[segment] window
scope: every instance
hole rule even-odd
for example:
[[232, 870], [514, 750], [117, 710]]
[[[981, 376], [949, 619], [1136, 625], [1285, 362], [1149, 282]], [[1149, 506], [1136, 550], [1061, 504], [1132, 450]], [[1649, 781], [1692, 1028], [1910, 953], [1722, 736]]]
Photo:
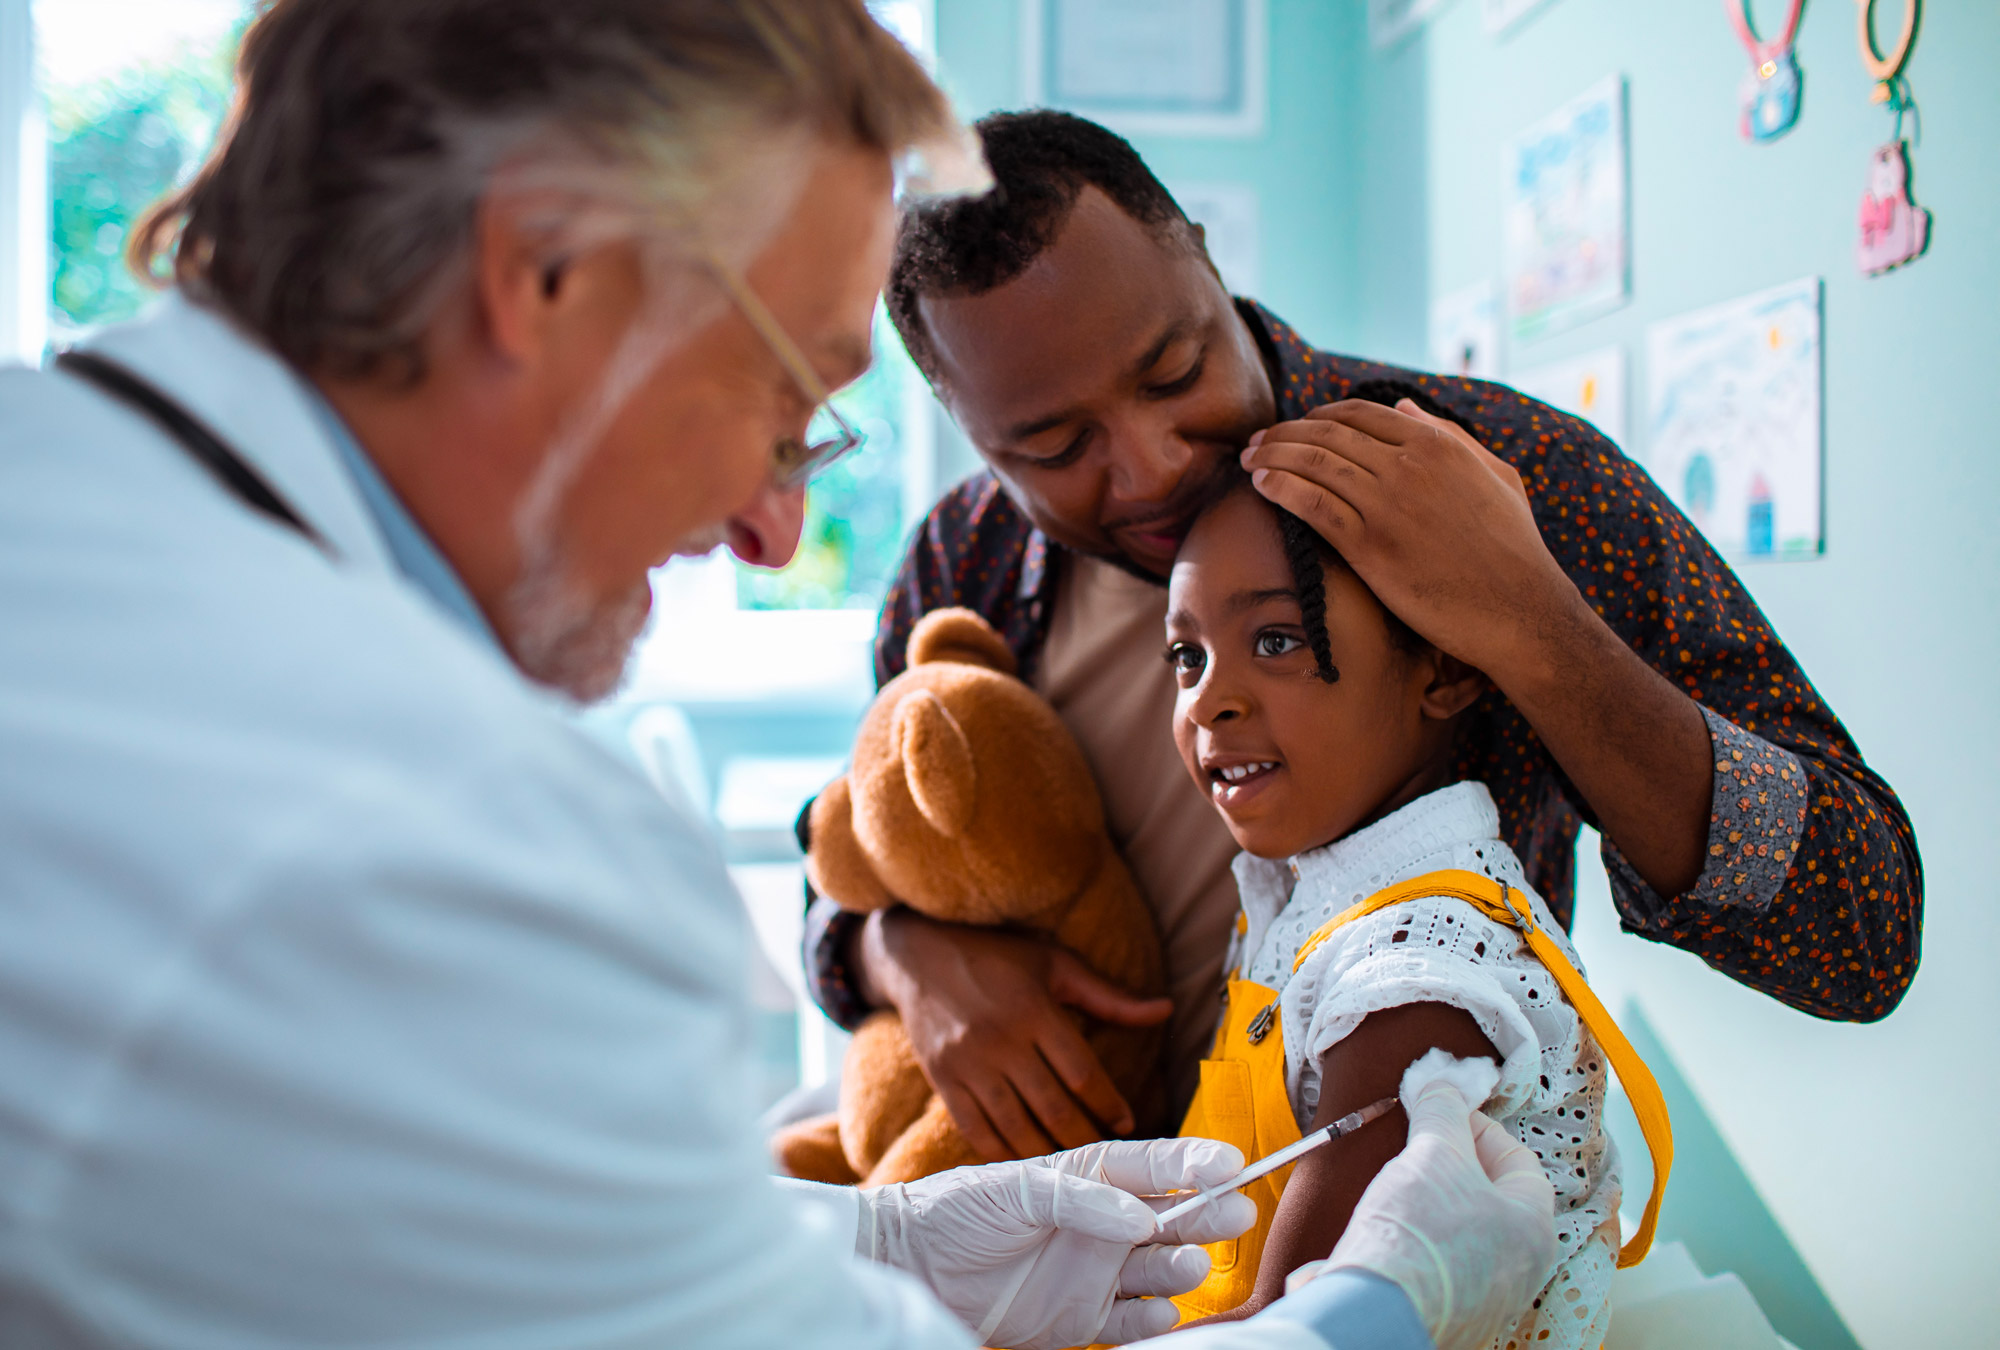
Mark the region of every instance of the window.
[[875, 360], [868, 372], [833, 398], [841, 414], [866, 437], [862, 448], [813, 481], [797, 557], [785, 569], [775, 572], [737, 566], [737, 604], [745, 609], [877, 609], [898, 563], [907, 522], [928, 506], [935, 406], [922, 375], [908, 356], [885, 312], [878, 307], [873, 332]]
[[[130, 229], [152, 203], [192, 174], [210, 149], [227, 107], [235, 48], [255, 7], [252, 0], [32, 0], [39, 82], [46, 111], [46, 172], [49, 230], [46, 342], [65, 346], [90, 328], [136, 315], [151, 293], [124, 264]], [[866, 436], [866, 446], [813, 485], [797, 559], [781, 573], [734, 567], [733, 607], [750, 610], [875, 609], [888, 587], [908, 525], [930, 504], [936, 406], [886, 318], [877, 315], [875, 367], [836, 398], [840, 409]], [[928, 0], [876, 0], [870, 7], [887, 27], [927, 59], [933, 15]]]
[[252, 9], [246, 0], [36, 0], [34, 11], [41, 83], [47, 116], [47, 184], [50, 218], [48, 339], [62, 346], [90, 327], [133, 316], [150, 293], [126, 268], [124, 254], [130, 227], [154, 201], [191, 175], [209, 151], [226, 108], [234, 50]]
[[[796, 973], [799, 874], [788, 827], [800, 801], [836, 769], [872, 687], [869, 647], [874, 613], [897, 563], [904, 536], [935, 495], [940, 411], [885, 317], [877, 313], [874, 368], [835, 398], [839, 408], [866, 435], [866, 445], [813, 486], [799, 556], [781, 573], [741, 569], [725, 556], [663, 569], [655, 577], [660, 623], [639, 654], [628, 699], [599, 713], [611, 733], [669, 760], [704, 810], [719, 811], [763, 940], [777, 967]], [[232, 61], [255, 0], [0, 0], [0, 94], [0, 158], [0, 347], [33, 358], [97, 325], [132, 317], [149, 297], [123, 261], [131, 228], [153, 202], [194, 173], [210, 149], [228, 104]], [[767, 1100], [795, 1081], [823, 1082], [842, 1039], [767, 967], [759, 981], [761, 1096]], [[870, 0], [876, 15], [926, 60], [934, 19], [931, 0]]]
[[[797, 557], [777, 573], [737, 566], [735, 595], [740, 609], [878, 609], [897, 564], [904, 535], [930, 503], [937, 485], [934, 430], [941, 412], [885, 315], [878, 309], [874, 329], [875, 363], [867, 373], [833, 399], [843, 415], [867, 437], [865, 446], [812, 484]], [[934, 5], [931, 0], [867, 0], [871, 14], [928, 65], [933, 64]]]

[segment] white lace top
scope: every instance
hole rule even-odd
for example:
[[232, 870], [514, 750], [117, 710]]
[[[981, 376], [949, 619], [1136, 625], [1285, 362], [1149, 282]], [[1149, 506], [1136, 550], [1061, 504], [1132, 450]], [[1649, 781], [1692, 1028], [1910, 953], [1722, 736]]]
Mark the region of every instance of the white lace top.
[[1429, 794], [1344, 839], [1280, 863], [1242, 853], [1234, 864], [1247, 924], [1232, 945], [1229, 964], [1250, 980], [1278, 990], [1290, 1097], [1302, 1130], [1310, 1124], [1319, 1100], [1321, 1056], [1375, 1010], [1417, 1002], [1441, 1002], [1467, 1010], [1504, 1057], [1498, 1085], [1485, 1110], [1540, 1157], [1557, 1192], [1557, 1235], [1564, 1260], [1514, 1332], [1495, 1343], [1507, 1350], [1596, 1350], [1608, 1328], [1620, 1188], [1617, 1154], [1600, 1121], [1606, 1081], [1605, 1060], [1551, 976], [1514, 929], [1490, 920], [1463, 901], [1441, 897], [1386, 908], [1338, 929], [1293, 974], [1292, 963], [1307, 938], [1335, 914], [1391, 885], [1439, 869], [1460, 869], [1495, 877], [1527, 895], [1537, 920], [1581, 970], [1567, 938], [1526, 882], [1519, 860], [1498, 835], [1497, 811], [1483, 783], [1460, 783]]

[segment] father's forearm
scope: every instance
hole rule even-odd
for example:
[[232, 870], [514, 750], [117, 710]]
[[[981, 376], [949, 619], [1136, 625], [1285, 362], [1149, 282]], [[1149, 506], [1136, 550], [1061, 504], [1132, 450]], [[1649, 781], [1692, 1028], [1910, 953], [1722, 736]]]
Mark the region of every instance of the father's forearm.
[[871, 1008], [893, 1007], [893, 1001], [883, 984], [882, 975], [890, 965], [883, 947], [885, 926], [893, 910], [877, 910], [870, 912], [849, 938], [848, 959], [855, 982], [855, 991], [860, 1002]]
[[1695, 884], [1704, 868], [1713, 786], [1713, 750], [1707, 724], [1697, 704], [1641, 658], [1572, 590], [1575, 603], [1555, 605], [1502, 661], [1490, 664], [1487, 673], [1527, 719], [1594, 813], [1601, 828], [1638, 873], [1660, 896], [1679, 896]]
[[854, 1031], [875, 1007], [864, 992], [856, 965], [864, 916], [844, 909], [828, 898], [812, 896], [807, 909], [802, 953], [807, 988], [814, 1001], [836, 1025]]

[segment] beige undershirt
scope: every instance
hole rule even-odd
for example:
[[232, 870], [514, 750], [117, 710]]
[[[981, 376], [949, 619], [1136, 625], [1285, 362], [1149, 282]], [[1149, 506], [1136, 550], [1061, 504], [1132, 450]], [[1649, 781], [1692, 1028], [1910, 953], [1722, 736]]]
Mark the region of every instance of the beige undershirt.
[[1170, 1087], [1176, 1118], [1192, 1096], [1220, 1008], [1222, 964], [1240, 898], [1229, 866], [1238, 850], [1206, 796], [1189, 778], [1174, 745], [1171, 720], [1177, 686], [1163, 653], [1167, 591], [1103, 562], [1068, 554], [1034, 686], [1054, 707], [1080, 744], [1102, 791], [1110, 830], [1157, 919], [1165, 945], [1167, 975], [1175, 1012], [1170, 1027]]

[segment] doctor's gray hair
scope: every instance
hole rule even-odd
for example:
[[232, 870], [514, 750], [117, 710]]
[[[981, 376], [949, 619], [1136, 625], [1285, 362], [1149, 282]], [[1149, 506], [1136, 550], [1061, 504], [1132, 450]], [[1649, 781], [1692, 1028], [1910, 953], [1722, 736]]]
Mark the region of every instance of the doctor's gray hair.
[[[157, 205], [133, 232], [129, 259], [143, 277], [174, 283], [231, 314], [301, 370], [418, 381], [424, 376], [423, 339], [443, 303], [469, 280], [478, 207], [499, 180], [562, 199], [615, 197], [629, 233], [678, 228], [743, 246], [743, 180], [774, 168], [773, 147], [848, 142], [900, 158], [966, 140], [946, 99], [915, 59], [854, 0], [273, 0], [245, 33], [235, 103], [212, 157], [185, 187]], [[737, 221], [714, 219], [734, 196]]]

